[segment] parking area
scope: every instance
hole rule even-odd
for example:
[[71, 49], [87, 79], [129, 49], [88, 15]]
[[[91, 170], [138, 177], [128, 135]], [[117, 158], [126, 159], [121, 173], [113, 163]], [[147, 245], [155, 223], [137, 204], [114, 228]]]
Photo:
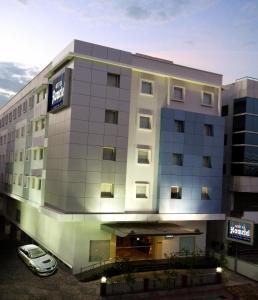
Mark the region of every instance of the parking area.
[[64, 299], [75, 300], [99, 299], [99, 285], [98, 281], [87, 283], [80, 282], [71, 274], [63, 268], [59, 267], [57, 272], [51, 276], [42, 278], [32, 273], [18, 256], [16, 250], [18, 245], [14, 242], [3, 238], [0, 242], [0, 300], [39, 300], [48, 299], [55, 300]]

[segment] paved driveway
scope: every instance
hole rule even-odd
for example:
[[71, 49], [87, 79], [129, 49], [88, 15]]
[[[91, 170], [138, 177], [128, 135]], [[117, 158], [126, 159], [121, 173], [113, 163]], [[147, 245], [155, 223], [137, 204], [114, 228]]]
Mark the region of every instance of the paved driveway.
[[71, 274], [65, 270], [59, 267], [57, 272], [53, 275], [49, 277], [43, 278], [37, 276], [32, 273], [16, 254], [17, 244], [4, 240], [0, 240], [0, 300], [41, 300], [45, 299], [56, 300], [62, 299], [73, 300], [73, 299], [80, 300], [85, 300], [89, 299], [92, 300], [99, 299], [99, 286], [98, 281], [87, 283], [80, 282]]

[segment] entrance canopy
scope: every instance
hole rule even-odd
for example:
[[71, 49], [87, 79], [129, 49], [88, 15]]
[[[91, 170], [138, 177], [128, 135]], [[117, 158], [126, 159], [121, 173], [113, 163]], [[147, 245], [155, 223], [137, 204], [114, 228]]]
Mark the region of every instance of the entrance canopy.
[[146, 222], [118, 222], [112, 223], [101, 224], [101, 229], [105, 231], [113, 234], [120, 237], [133, 236], [165, 236], [169, 237], [187, 235], [199, 235], [203, 233], [196, 229], [192, 229], [177, 225], [172, 223]]

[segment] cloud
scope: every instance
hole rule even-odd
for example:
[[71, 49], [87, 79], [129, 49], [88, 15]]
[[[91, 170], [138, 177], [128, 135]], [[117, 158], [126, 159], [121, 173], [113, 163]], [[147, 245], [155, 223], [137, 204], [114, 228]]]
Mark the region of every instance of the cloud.
[[1, 105], [7, 102], [9, 98], [15, 94], [17, 92], [24, 86], [39, 72], [38, 68], [34, 67], [27, 67], [23, 65], [17, 63], [11, 62], [0, 62], [0, 103]]
[[214, 4], [216, 0], [171, 0], [167, 1], [161, 0], [131, 0], [125, 1], [119, 0], [121, 1], [112, 1], [124, 12], [125, 16], [136, 21], [145, 21], [147, 20], [153, 22], [166, 22], [171, 21], [179, 17], [184, 16], [188, 16], [196, 13], [209, 7]]
[[78, 1], [76, 6], [67, 0], [56, 0], [57, 7], [63, 11], [78, 17], [80, 19], [90, 24], [95, 21], [112, 22], [130, 22], [132, 25], [132, 20], [138, 22], [145, 22], [160, 23], [172, 21], [179, 17], [192, 15], [213, 5], [217, 0], [125, 0], [98, 0]]
[[27, 5], [28, 4], [28, 0], [17, 0], [18, 2], [24, 5]]

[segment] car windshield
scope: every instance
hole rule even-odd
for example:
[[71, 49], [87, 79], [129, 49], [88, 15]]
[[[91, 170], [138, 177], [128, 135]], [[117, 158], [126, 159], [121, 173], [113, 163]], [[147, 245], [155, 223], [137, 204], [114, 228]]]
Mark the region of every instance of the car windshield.
[[46, 254], [42, 249], [38, 248], [33, 248], [35, 249], [30, 249], [29, 252], [29, 257], [33, 259], [36, 258], [43, 256]]

